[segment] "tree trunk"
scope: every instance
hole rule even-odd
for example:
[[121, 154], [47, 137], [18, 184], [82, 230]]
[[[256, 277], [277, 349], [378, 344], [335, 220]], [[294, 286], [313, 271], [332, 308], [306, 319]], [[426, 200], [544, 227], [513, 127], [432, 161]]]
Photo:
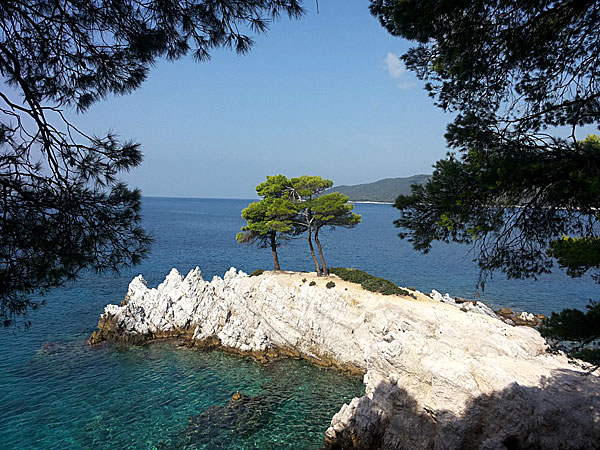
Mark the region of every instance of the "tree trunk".
[[321, 276], [321, 272], [318, 261], [315, 255], [314, 249], [311, 236], [312, 234], [312, 225], [308, 225], [308, 241], [311, 254], [316, 267], [316, 270], [317, 276]]
[[321, 262], [321, 264], [322, 270], [324, 275], [329, 275], [329, 272], [326, 265], [323, 254], [322, 250], [322, 246], [318, 238], [318, 236], [319, 228], [315, 228], [315, 231], [314, 238], [317, 245]]
[[278, 258], [276, 242], [275, 234], [273, 233], [270, 238], [270, 243], [273, 257], [274, 265], [274, 271], [280, 271], [280, 267]]

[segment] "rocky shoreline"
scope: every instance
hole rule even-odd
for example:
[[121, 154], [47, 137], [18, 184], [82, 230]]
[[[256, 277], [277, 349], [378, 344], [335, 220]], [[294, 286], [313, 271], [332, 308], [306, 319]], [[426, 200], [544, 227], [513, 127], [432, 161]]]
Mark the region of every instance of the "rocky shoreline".
[[[333, 418], [325, 437], [326, 445], [331, 448], [384, 449], [424, 448], [429, 449], [600, 449], [600, 377], [585, 372], [562, 355], [547, 353], [547, 344], [535, 329], [507, 324], [480, 302], [466, 302], [440, 295], [441, 299], [414, 291], [415, 298], [378, 295], [334, 277], [326, 280], [307, 273], [268, 273], [253, 278], [232, 268], [223, 277], [205, 281], [197, 267], [184, 277], [174, 269], [156, 289], [149, 289], [140, 275], [131, 282], [125, 300], [119, 305], [108, 305], [99, 320], [98, 330], [88, 339], [91, 345], [113, 340], [139, 344], [159, 339], [179, 339], [186, 345], [201, 348], [220, 348], [264, 361], [284, 356], [301, 357], [318, 364], [364, 375], [366, 394], [343, 406]], [[325, 283], [332, 280], [336, 286], [328, 288]]]

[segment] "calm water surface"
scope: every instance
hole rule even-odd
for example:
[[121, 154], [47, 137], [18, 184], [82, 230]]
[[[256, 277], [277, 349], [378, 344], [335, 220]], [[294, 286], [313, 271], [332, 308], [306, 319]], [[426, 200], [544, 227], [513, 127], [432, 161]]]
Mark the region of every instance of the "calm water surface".
[[[91, 349], [83, 341], [96, 326], [98, 316], [107, 303], [118, 303], [123, 298], [130, 280], [141, 272], [152, 287], [160, 283], [173, 266], [185, 273], [199, 265], [206, 279], [222, 274], [233, 265], [247, 272], [272, 266], [270, 250], [238, 245], [234, 236], [243, 224], [240, 213], [249, 200], [145, 198], [144, 203], [144, 223], [156, 238], [151, 257], [140, 266], [116, 276], [86, 275], [76, 282], [47, 296], [47, 305], [31, 315], [33, 325], [27, 332], [0, 329], [0, 449], [82, 449], [86, 448], [161, 449], [203, 448], [318, 449], [332, 415], [348, 400], [363, 393], [361, 380], [311, 366], [301, 361], [290, 360], [262, 366], [246, 359], [217, 352], [197, 352], [161, 343], [142, 348], [122, 345]], [[338, 229], [322, 236], [329, 265], [355, 267], [428, 293], [432, 288], [473, 299], [478, 272], [465, 248], [454, 245], [437, 245], [429, 255], [414, 254], [409, 243], [399, 240], [392, 222], [399, 214], [389, 205], [357, 204], [355, 210], [363, 216], [363, 223], [353, 230]], [[489, 282], [482, 299], [492, 305], [543, 313], [567, 307], [584, 308], [589, 298], [597, 298], [598, 287], [590, 278], [572, 279], [558, 271], [536, 281], [506, 280], [501, 275]], [[314, 270], [305, 240], [292, 240], [279, 250], [282, 269]], [[237, 389], [249, 398], [239, 407], [228, 406], [228, 400]]]

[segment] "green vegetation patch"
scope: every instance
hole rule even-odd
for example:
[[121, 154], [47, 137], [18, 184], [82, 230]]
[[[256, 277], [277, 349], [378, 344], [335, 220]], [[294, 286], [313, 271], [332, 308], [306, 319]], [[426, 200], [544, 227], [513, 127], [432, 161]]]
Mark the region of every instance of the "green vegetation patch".
[[591, 345], [600, 339], [600, 302], [595, 301], [591, 301], [587, 306], [587, 313], [576, 309], [565, 309], [560, 312], [554, 312], [544, 320], [540, 330], [542, 336], [556, 340], [552, 345], [555, 349], [561, 349], [561, 341], [570, 341], [579, 343], [574, 349], [568, 351], [569, 355], [586, 361], [594, 365], [598, 368], [600, 365], [600, 348]]
[[592, 364], [597, 368], [600, 367], [600, 348], [583, 348], [583, 349], [571, 352], [570, 356], [577, 358]]
[[264, 270], [262, 269], [257, 269], [254, 271], [249, 275], [250, 277], [262, 275], [264, 272]]
[[401, 288], [389, 280], [377, 277], [360, 270], [347, 268], [336, 267], [334, 268], [330, 268], [330, 273], [337, 275], [343, 280], [346, 281], [359, 284], [368, 291], [380, 293], [384, 295], [398, 295], [409, 296], [416, 298], [413, 294], [406, 290]]

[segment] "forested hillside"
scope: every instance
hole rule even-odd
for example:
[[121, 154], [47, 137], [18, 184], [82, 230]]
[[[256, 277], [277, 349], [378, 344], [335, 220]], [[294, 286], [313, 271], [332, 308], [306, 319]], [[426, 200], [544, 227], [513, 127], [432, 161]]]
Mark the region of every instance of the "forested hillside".
[[424, 184], [430, 177], [430, 175], [420, 174], [409, 177], [399, 178], [389, 178], [370, 183], [354, 185], [345, 185], [335, 186], [328, 191], [335, 192], [339, 192], [348, 196], [351, 201], [367, 201], [390, 202], [394, 202], [397, 196], [411, 194], [410, 186], [413, 184]]

